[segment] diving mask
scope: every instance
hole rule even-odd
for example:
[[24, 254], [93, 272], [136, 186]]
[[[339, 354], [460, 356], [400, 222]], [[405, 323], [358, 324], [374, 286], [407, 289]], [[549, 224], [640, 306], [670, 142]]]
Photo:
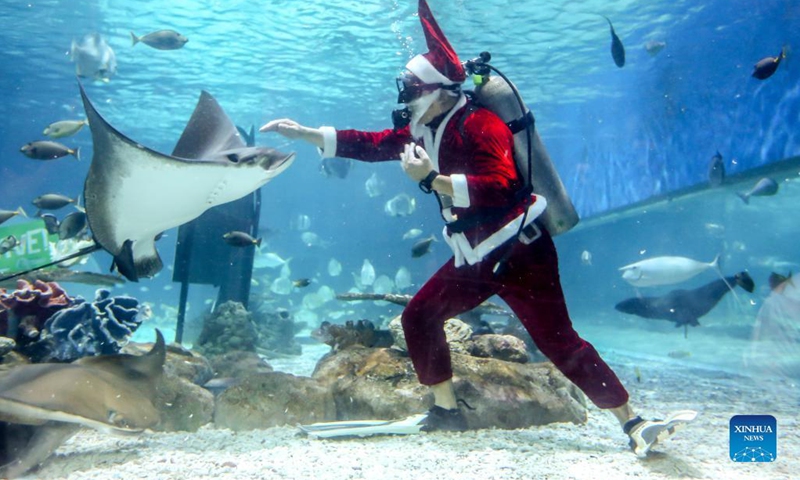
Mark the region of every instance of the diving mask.
[[398, 90], [398, 103], [403, 103], [407, 106], [401, 109], [397, 109], [392, 112], [392, 119], [395, 130], [403, 128], [410, 124], [412, 129], [412, 134], [418, 130], [418, 122], [431, 106], [438, 99], [438, 89], [456, 90], [460, 89], [460, 84], [447, 85], [440, 83], [424, 83], [416, 76], [410, 72], [406, 72], [395, 79]]

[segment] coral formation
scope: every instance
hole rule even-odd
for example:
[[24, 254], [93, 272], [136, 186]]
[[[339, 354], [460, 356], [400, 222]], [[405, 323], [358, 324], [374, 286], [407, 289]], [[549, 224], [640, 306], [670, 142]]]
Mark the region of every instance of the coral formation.
[[72, 305], [73, 301], [57, 283], [37, 280], [32, 283], [25, 280], [18, 280], [17, 289], [9, 292], [5, 289], [0, 289], [0, 336], [4, 336], [14, 339], [20, 348], [37, 340], [47, 319], [59, 310]]
[[284, 309], [279, 309], [273, 312], [257, 311], [254, 315], [254, 320], [259, 336], [258, 347], [268, 353], [275, 353], [289, 355], [300, 355], [302, 352], [301, 346], [295, 342], [295, 335], [298, 329], [290, 312]]
[[355, 345], [375, 348], [390, 347], [394, 341], [390, 331], [376, 329], [371, 321], [364, 319], [356, 322], [348, 321], [343, 325], [332, 324], [327, 321], [323, 321], [318, 329], [314, 330], [311, 335], [318, 340], [330, 346], [336, 351]]
[[16, 343], [13, 339], [6, 337], [0, 336], [0, 362], [4, 356], [12, 351], [16, 348]]
[[68, 362], [87, 356], [118, 353], [141, 323], [138, 299], [126, 296], [111, 296], [108, 290], [98, 289], [94, 302], [90, 303], [79, 297], [72, 298], [72, 306], [60, 309], [45, 322], [39, 339], [35, 342], [22, 347], [22, 351], [35, 362], [48, 362], [53, 361]]
[[258, 335], [251, 315], [240, 302], [228, 301], [220, 306], [212, 313], [205, 318], [202, 331], [193, 348], [205, 355], [218, 355], [237, 350], [255, 352]]
[[468, 352], [471, 356], [486, 358], [493, 358], [506, 361], [520, 363], [525, 363], [529, 361], [529, 357], [525, 343], [520, 339], [512, 335], [485, 334], [483, 335], [474, 335], [468, 347]]

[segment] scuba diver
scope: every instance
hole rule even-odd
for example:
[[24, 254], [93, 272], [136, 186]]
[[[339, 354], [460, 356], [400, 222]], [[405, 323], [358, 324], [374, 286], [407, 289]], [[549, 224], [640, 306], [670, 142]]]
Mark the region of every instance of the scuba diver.
[[556, 250], [543, 215], [548, 200], [528, 189], [515, 157], [514, 133], [498, 115], [475, 102], [460, 89], [467, 72], [434, 19], [426, 1], [419, 0], [419, 16], [430, 52], [415, 56], [407, 63], [405, 72], [397, 79], [398, 101], [406, 107], [393, 113], [394, 128], [378, 132], [307, 127], [287, 118], [267, 122], [260, 130], [310, 142], [319, 148], [324, 158], [343, 157], [369, 162], [400, 160], [405, 173], [426, 193], [435, 193], [446, 225], [442, 234], [454, 254], [416, 293], [402, 313], [402, 323], [411, 359], [420, 383], [431, 387], [435, 401], [424, 422], [423, 430], [463, 431], [469, 428], [453, 388], [451, 358], [444, 330], [444, 321], [472, 309], [495, 294], [501, 297], [518, 317], [542, 353], [599, 408], [610, 410], [620, 423], [636, 455], [645, 455], [655, 443], [664, 441], [697, 415], [694, 411], [679, 411], [661, 420], [645, 420], [635, 414], [628, 402], [628, 393], [610, 367], [600, 357], [594, 348], [574, 331], [560, 283]]

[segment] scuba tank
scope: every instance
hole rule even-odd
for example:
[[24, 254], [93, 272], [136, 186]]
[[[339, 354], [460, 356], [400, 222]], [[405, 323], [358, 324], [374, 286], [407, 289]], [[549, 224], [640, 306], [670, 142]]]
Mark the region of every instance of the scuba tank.
[[[514, 84], [499, 71], [488, 63], [492, 56], [487, 52], [482, 52], [478, 58], [464, 62], [464, 69], [472, 75], [475, 83], [474, 97], [479, 105], [493, 112], [510, 126], [514, 139], [514, 150], [513, 155], [518, 171], [525, 185], [523, 193], [527, 196], [532, 192], [543, 196], [547, 201], [547, 207], [541, 217], [543, 224], [552, 237], [572, 229], [578, 222], [579, 217], [551, 160], [536, 129], [533, 114], [526, 106]], [[490, 71], [494, 71], [498, 76], [490, 76]]]

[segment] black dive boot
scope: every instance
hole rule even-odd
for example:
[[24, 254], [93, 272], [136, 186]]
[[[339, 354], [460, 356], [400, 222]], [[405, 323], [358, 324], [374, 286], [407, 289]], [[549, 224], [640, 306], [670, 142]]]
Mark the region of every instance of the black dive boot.
[[[430, 432], [435, 431], [465, 431], [469, 429], [466, 418], [460, 408], [448, 409], [435, 405], [427, 412], [427, 417], [422, 422], [424, 425], [422, 431]], [[458, 403], [462, 403], [469, 409], [474, 409], [463, 400], [459, 398]]]

